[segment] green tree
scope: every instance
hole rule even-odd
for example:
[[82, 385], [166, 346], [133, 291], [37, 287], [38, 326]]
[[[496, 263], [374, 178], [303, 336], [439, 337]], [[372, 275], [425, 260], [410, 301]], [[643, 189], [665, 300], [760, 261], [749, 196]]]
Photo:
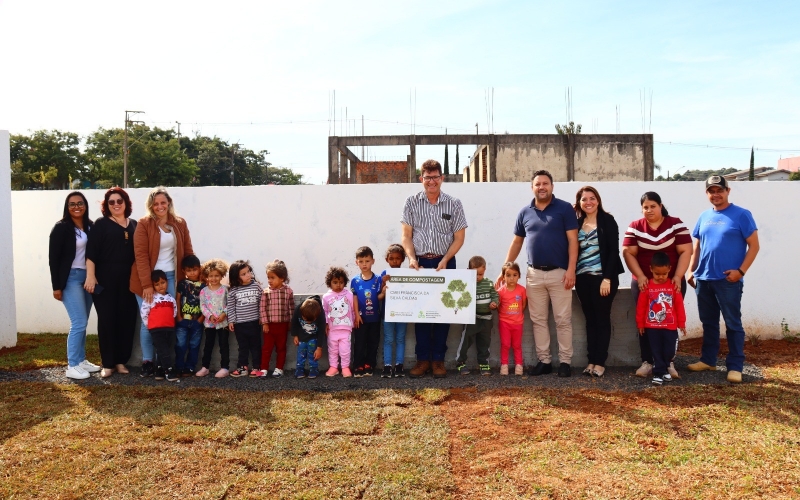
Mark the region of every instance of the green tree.
[[77, 134], [69, 132], [38, 130], [29, 135], [14, 134], [10, 136], [10, 154], [12, 164], [16, 163], [16, 179], [15, 184], [21, 189], [39, 188], [44, 189], [69, 189], [71, 181], [78, 176], [83, 160], [79, 147], [80, 139]]
[[791, 181], [799, 181], [800, 179], [800, 171], [798, 171], [790, 174], [789, 179]]
[[751, 147], [751, 153], [749, 171], [749, 175], [748, 180], [750, 181], [754, 181], [755, 179], [754, 155], [754, 149], [755, 148]]
[[580, 124], [576, 124], [571, 120], [568, 124], [564, 125], [556, 124], [555, 127], [556, 130], [559, 135], [573, 135], [581, 133], [582, 125]]
[[122, 185], [123, 179], [123, 160], [122, 153], [124, 132], [121, 128], [105, 129], [101, 127], [96, 131], [92, 133], [85, 139], [84, 164], [80, 174], [81, 179], [88, 182], [90, 188], [106, 188], [116, 185]]

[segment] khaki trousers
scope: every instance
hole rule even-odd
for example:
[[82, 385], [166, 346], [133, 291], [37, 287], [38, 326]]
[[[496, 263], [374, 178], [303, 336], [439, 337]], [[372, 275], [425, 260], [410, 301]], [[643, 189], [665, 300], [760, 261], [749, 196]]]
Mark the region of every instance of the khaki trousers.
[[556, 325], [560, 362], [570, 364], [573, 352], [571, 315], [572, 307], [572, 290], [565, 290], [562, 280], [566, 271], [562, 269], [545, 271], [529, 268], [526, 277], [526, 288], [529, 311], [533, 325], [534, 341], [538, 360], [544, 363], [552, 363], [552, 358], [550, 348], [550, 334], [548, 322], [548, 306], [552, 303], [553, 312]]

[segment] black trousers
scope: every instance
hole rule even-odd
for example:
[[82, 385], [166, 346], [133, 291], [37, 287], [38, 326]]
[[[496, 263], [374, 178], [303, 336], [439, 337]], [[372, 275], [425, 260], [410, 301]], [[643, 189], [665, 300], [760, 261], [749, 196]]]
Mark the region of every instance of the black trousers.
[[[653, 353], [652, 355], [648, 334], [648, 329], [645, 329], [645, 333], [642, 335], [638, 335], [639, 342], [640, 346], [641, 358], [643, 362], [646, 361], [654, 365]], [[640, 292], [638, 286], [638, 280], [634, 277], [631, 278], [631, 291], [633, 296], [634, 306], [634, 311], [638, 303], [638, 299]], [[685, 298], [688, 284], [685, 278], [681, 282], [680, 291], [683, 298]], [[673, 361], [674, 357], [670, 360], [670, 364]], [[634, 315], [634, 324], [635, 322], [635, 313]], [[638, 327], [636, 331], [638, 332]]]
[[654, 359], [653, 376], [662, 376], [668, 372], [668, 367], [674, 358], [676, 354], [678, 343], [678, 334], [677, 330], [656, 329], [645, 328], [645, 333], [648, 337], [651, 351]]
[[175, 328], [158, 328], [150, 331], [159, 366], [166, 370], [173, 367], [173, 343], [175, 335]]
[[206, 368], [210, 368], [211, 359], [216, 339], [219, 338], [220, 368], [229, 369], [230, 360], [229, 351], [229, 329], [226, 327], [221, 329], [211, 328], [205, 328], [205, 341], [202, 362], [202, 366]]
[[617, 277], [611, 278], [611, 289], [609, 295], [604, 297], [600, 293], [600, 287], [603, 279], [602, 275], [578, 274], [576, 278], [576, 290], [586, 321], [587, 346], [588, 354], [588, 363], [596, 365], [605, 366], [611, 334], [611, 321], [610, 317], [613, 301], [619, 287], [619, 281]]
[[357, 328], [353, 330], [352, 338], [353, 348], [353, 368], [359, 368], [368, 365], [372, 368], [376, 368], [378, 346], [380, 338], [380, 322], [364, 322]]
[[[261, 344], [262, 340], [261, 327], [258, 320], [248, 321], [250, 322], [235, 323], [234, 331], [238, 345], [238, 358], [237, 367], [247, 366], [252, 370], [260, 367], [261, 361]], [[252, 365], [247, 362], [252, 355]]]
[[138, 315], [138, 306], [134, 294], [128, 290], [128, 281], [119, 286], [104, 285], [105, 289], [100, 294], [92, 295], [97, 315], [98, 338], [103, 368], [113, 368], [118, 364], [126, 364], [130, 359]]

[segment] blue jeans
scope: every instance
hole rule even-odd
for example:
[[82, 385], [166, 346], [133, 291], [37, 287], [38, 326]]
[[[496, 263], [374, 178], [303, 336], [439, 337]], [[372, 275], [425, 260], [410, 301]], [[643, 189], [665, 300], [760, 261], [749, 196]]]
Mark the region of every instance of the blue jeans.
[[[146, 324], [142, 323], [140, 329], [140, 342], [142, 353], [142, 362], [154, 361], [154, 347], [152, 338]], [[175, 295], [175, 271], [165, 272], [167, 278], [168, 286], [167, 291], [174, 299]], [[136, 294], [139, 309], [140, 311], [144, 299]]]
[[[383, 330], [384, 340], [383, 344], [384, 350], [384, 365], [403, 364], [405, 355], [405, 343], [407, 324], [402, 323], [387, 322], [383, 321]], [[395, 348], [395, 362], [392, 364], [392, 351], [393, 345]]]
[[700, 360], [711, 367], [716, 365], [720, 344], [719, 318], [721, 313], [725, 323], [729, 352], [725, 362], [729, 371], [742, 371], [745, 357], [744, 352], [745, 333], [741, 321], [741, 299], [743, 291], [743, 281], [732, 283], [724, 280], [697, 280], [696, 290], [699, 318], [703, 327], [703, 341]]
[[[447, 348], [447, 339], [449, 332], [450, 324], [434, 323], [415, 323], [415, 329], [416, 343], [415, 350], [417, 361], [444, 361]], [[441, 261], [441, 257], [432, 259], [418, 258], [420, 268], [435, 269]], [[456, 258], [454, 257], [447, 262], [446, 269], [456, 269]]]
[[69, 366], [76, 366], [86, 359], [85, 353], [86, 331], [92, 300], [91, 295], [83, 288], [86, 277], [86, 270], [74, 268], [70, 270], [65, 288], [62, 292], [62, 300], [70, 319], [70, 328], [67, 341], [67, 356]]
[[[199, 350], [204, 328], [203, 323], [193, 320], [182, 319], [176, 326], [176, 347], [175, 345], [176, 358], [175, 367], [179, 370], [186, 368], [195, 368], [198, 362]], [[188, 349], [188, 357], [186, 355]]]
[[318, 346], [317, 345], [318, 340], [314, 337], [306, 342], [300, 342], [297, 347], [297, 356], [296, 369], [304, 369], [306, 361], [307, 360], [310, 369], [318, 369], [318, 360], [314, 360], [314, 354]]

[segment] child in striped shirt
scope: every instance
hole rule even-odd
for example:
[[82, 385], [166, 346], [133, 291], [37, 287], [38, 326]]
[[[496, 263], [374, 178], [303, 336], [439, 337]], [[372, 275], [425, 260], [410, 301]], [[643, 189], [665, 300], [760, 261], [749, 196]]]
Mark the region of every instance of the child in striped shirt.
[[498, 294], [491, 280], [485, 277], [486, 267], [486, 260], [480, 256], [474, 256], [469, 261], [468, 269], [475, 269], [477, 282], [476, 289], [476, 324], [466, 324], [463, 329], [461, 339], [457, 353], [457, 369], [461, 375], [467, 375], [471, 372], [466, 366], [467, 352], [471, 345], [475, 342], [479, 368], [481, 375], [492, 375], [488, 361], [492, 327], [492, 311], [496, 309], [500, 303]]
[[[239, 349], [237, 367], [230, 375], [234, 377], [248, 376], [255, 377], [266, 377], [268, 373], [259, 369], [261, 362], [261, 333], [259, 325], [259, 310], [260, 300], [263, 290], [260, 284], [255, 280], [253, 270], [248, 261], [238, 260], [230, 266], [229, 278], [230, 284], [227, 303], [228, 327], [235, 334]], [[249, 364], [251, 354], [253, 363]]]
[[266, 266], [268, 286], [263, 292], [260, 303], [260, 318], [262, 325], [263, 342], [261, 352], [261, 363], [260, 367], [263, 372], [268, 373], [273, 347], [277, 354], [276, 364], [272, 377], [282, 377], [286, 359], [287, 343], [287, 336], [294, 306], [294, 299], [293, 290], [287, 286], [289, 280], [287, 267], [283, 261], [277, 259]]

